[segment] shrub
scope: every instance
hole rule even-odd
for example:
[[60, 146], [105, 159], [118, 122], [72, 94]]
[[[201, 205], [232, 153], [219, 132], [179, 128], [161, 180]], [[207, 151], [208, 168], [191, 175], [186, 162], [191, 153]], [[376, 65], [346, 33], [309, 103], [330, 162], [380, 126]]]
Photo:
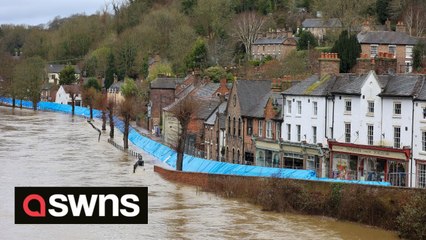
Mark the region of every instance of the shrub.
[[397, 218], [398, 228], [399, 233], [403, 238], [412, 239], [426, 239], [426, 192], [416, 193], [407, 204], [403, 206], [402, 210], [400, 214]]

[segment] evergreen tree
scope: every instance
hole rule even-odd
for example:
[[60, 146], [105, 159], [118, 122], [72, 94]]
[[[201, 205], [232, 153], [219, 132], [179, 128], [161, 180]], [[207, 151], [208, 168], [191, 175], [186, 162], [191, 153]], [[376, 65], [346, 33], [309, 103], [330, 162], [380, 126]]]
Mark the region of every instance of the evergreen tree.
[[356, 35], [349, 35], [347, 31], [345, 30], [340, 34], [339, 38], [335, 43], [332, 49], [331, 48], [331, 52], [335, 53], [339, 53], [338, 54], [341, 60], [340, 65], [340, 72], [342, 73], [346, 73], [350, 71], [352, 67], [356, 64], [356, 60], [359, 56], [362, 51], [361, 50], [361, 46], [358, 41]]
[[301, 31], [301, 32], [299, 35], [299, 39], [297, 43], [297, 50], [308, 50], [308, 48], [311, 49], [317, 46], [317, 40], [313, 34], [311, 32], [307, 31]]
[[421, 41], [420, 41], [414, 46], [413, 53], [413, 68], [416, 70], [422, 67], [423, 57], [426, 53], [426, 45]]
[[105, 88], [107, 89], [112, 85], [114, 81], [115, 67], [115, 62], [113, 53], [110, 53], [108, 56], [108, 64], [107, 69], [105, 75]]
[[376, 10], [378, 21], [382, 24], [384, 24], [386, 20], [390, 17], [389, 10], [389, 0], [377, 0], [376, 5]]
[[59, 74], [59, 84], [62, 85], [69, 85], [75, 83], [77, 79], [74, 67], [70, 65], [66, 65]]
[[188, 69], [198, 69], [202, 70], [208, 67], [208, 57], [207, 46], [205, 42], [200, 38], [198, 38], [196, 42], [195, 42], [192, 50], [189, 55], [186, 56], [185, 62]]

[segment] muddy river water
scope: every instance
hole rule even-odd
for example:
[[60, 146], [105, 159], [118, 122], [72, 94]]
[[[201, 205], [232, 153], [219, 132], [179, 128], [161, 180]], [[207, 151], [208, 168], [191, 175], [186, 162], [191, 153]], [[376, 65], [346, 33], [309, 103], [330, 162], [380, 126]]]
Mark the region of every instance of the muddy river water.
[[[198, 191], [194, 187], [168, 182], [153, 172], [152, 157], [144, 153], [144, 157], [148, 162], [143, 169], [139, 169], [133, 174], [134, 158], [118, 150], [107, 143], [107, 134], [103, 135], [98, 143], [97, 132], [82, 118], [58, 113], [38, 112], [0, 107], [0, 239], [182, 239], [397, 239], [396, 233], [352, 223], [338, 221], [328, 218], [277, 213], [261, 211], [258, 207], [239, 201], [221, 198], [213, 194]], [[148, 224], [144, 225], [58, 225], [14, 225], [14, 190], [15, 186], [148, 186]], [[121, 136], [117, 136], [117, 140], [121, 140]]]

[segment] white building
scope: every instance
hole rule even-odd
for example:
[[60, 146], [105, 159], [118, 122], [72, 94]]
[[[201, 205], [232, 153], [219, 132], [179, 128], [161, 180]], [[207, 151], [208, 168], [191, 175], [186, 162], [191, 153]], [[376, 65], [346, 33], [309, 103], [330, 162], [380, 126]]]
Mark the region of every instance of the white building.
[[[50, 83], [59, 84], [60, 76], [59, 78], [60, 72], [68, 65], [56, 64], [49, 64], [47, 67], [48, 82]], [[75, 71], [75, 75], [76, 79], [80, 78], [81, 71], [80, 70], [77, 65], [73, 65]]]
[[79, 85], [61, 85], [58, 90], [56, 94], [56, 97], [55, 102], [61, 104], [67, 104], [72, 105], [72, 99], [71, 94], [75, 95], [75, 106], [81, 106], [82, 104], [82, 97]]
[[330, 75], [321, 77], [314, 75], [282, 93], [285, 99], [283, 108], [284, 116], [284, 123], [282, 129], [282, 139], [302, 145], [320, 143], [329, 148], [329, 161], [322, 164], [329, 177], [354, 180], [387, 181], [393, 185], [400, 186], [426, 187], [426, 121], [422, 119], [423, 110], [426, 106], [426, 102], [417, 96], [425, 81], [424, 76], [420, 75], [389, 75], [377, 76], [372, 70], [368, 74], [358, 75], [350, 74]]

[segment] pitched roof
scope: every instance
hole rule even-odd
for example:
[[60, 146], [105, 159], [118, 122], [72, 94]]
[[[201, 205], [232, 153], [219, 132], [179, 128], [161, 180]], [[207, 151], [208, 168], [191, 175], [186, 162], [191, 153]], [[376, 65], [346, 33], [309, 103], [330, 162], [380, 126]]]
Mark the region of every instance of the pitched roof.
[[115, 91], [120, 91], [121, 89], [121, 87], [124, 83], [124, 81], [118, 81], [116, 82], [115, 82], [108, 88]]
[[196, 115], [198, 119], [204, 119], [204, 120], [208, 119], [210, 115], [214, 112], [217, 107], [219, 106], [220, 102], [219, 98], [215, 97], [217, 98], [204, 99], [200, 99], [196, 100], [199, 101], [199, 107], [197, 112]]
[[360, 32], [357, 36], [359, 43], [364, 44], [384, 44], [405, 45], [414, 45], [419, 41], [415, 38], [410, 36], [406, 33], [402, 32], [386, 31], [373, 31], [371, 32]]
[[[49, 64], [48, 67], [48, 73], [60, 73], [66, 65], [60, 64]], [[76, 65], [71, 65], [74, 67], [75, 71], [76, 74], [80, 74], [81, 72], [78, 66]]]
[[424, 75], [409, 75], [403, 74], [405, 75], [383, 76], [379, 76], [379, 78], [388, 78], [388, 83], [383, 92], [379, 95], [383, 96], [398, 97], [413, 97], [418, 94], [419, 91], [422, 87], [424, 79]]
[[76, 94], [80, 94], [80, 86], [76, 84], [72, 84], [74, 85], [61, 85], [66, 93], [70, 93], [72, 91], [76, 93]]
[[[224, 102], [220, 103], [220, 104], [215, 110], [207, 119], [205, 122], [205, 124], [212, 125], [214, 125], [216, 120], [217, 119], [219, 114], [223, 114], [226, 109], [227, 103], [225, 100]], [[219, 124], [220, 126], [220, 123]]]
[[419, 86], [419, 90], [417, 94], [418, 94], [416, 99], [419, 100], [421, 100], [426, 101], [426, 78], [423, 74], [423, 80], [420, 87]]
[[332, 18], [325, 20], [326, 19], [316, 18], [311, 18], [309, 19], [305, 19], [302, 23], [302, 27], [307, 28], [338, 28], [342, 27], [341, 21], [336, 18]]
[[270, 91], [271, 89], [271, 80], [237, 80], [233, 86], [236, 86], [241, 110], [241, 116], [252, 116], [249, 114], [256, 112], [255, 108]]
[[320, 96], [324, 96], [328, 94], [330, 89], [334, 82], [336, 77], [334, 76], [326, 76], [321, 79], [320, 80], [319, 75], [315, 74], [295, 85], [284, 91], [283, 94], [288, 95], [301, 95]]
[[[271, 91], [269, 93], [264, 96], [254, 108], [250, 111], [249, 116], [252, 117], [259, 118], [263, 118], [265, 114], [265, 108], [267, 104], [269, 99], [277, 100], [277, 106], [280, 106], [280, 104], [283, 101], [278, 99], [282, 99], [282, 95], [280, 93]], [[278, 116], [279, 119], [283, 118], [281, 117], [283, 116]]]
[[268, 45], [279, 44], [283, 44], [288, 38], [289, 37], [284, 37], [280, 36], [282, 37], [270, 38], [260, 38], [256, 40], [253, 44], [254, 45]]
[[151, 87], [151, 89], [175, 89], [178, 84], [182, 83], [184, 79], [182, 78], [156, 78], [155, 80], [150, 83]]

